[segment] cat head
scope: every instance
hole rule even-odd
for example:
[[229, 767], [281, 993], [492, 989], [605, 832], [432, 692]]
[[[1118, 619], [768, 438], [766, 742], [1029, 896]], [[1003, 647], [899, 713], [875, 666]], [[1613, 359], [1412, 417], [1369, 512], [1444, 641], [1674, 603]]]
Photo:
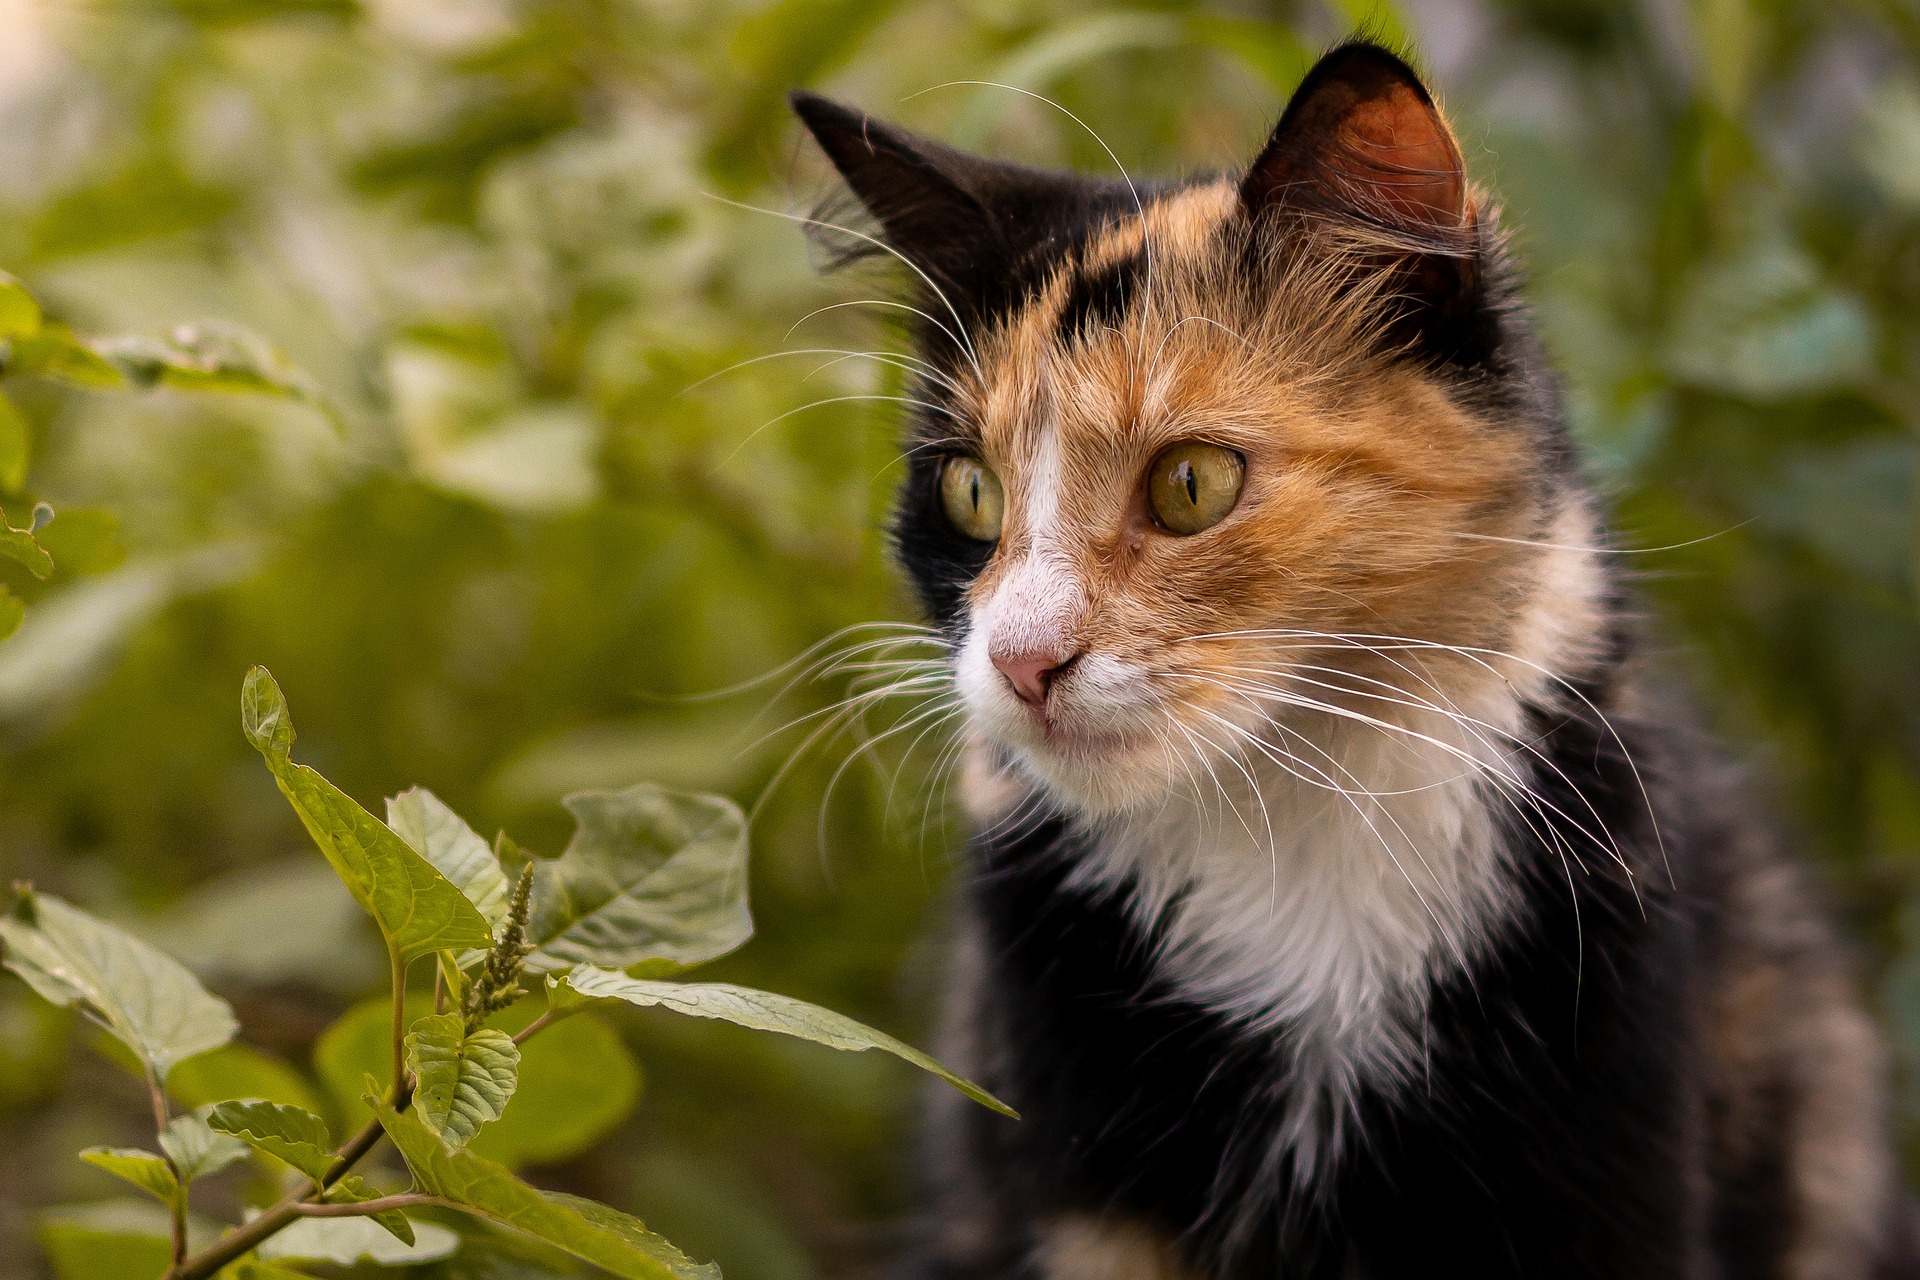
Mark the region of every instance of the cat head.
[[1294, 734], [1460, 702], [1481, 689], [1552, 684], [1588, 661], [1602, 589], [1592, 555], [1558, 555], [1542, 543], [1582, 546], [1597, 536], [1570, 465], [1554, 399], [1516, 306], [1491, 204], [1468, 183], [1461, 150], [1431, 94], [1399, 57], [1360, 42], [1327, 54], [1304, 79], [1266, 145], [1242, 174], [1149, 185], [1031, 169], [961, 153], [808, 93], [792, 104], [876, 225], [862, 244], [907, 266], [921, 367], [894, 530], [897, 555], [953, 648], [953, 678], [975, 733], [1069, 808], [1104, 814], [1157, 803], [1204, 767]]

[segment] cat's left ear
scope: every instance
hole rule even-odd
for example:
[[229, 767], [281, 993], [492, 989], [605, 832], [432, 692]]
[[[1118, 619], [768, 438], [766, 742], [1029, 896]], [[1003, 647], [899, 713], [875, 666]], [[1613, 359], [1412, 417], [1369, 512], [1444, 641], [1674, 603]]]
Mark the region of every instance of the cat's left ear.
[[1371, 43], [1353, 42], [1324, 55], [1300, 84], [1270, 139], [1243, 179], [1239, 193], [1245, 209], [1257, 219], [1284, 212], [1326, 216], [1363, 226], [1418, 252], [1462, 256], [1474, 242], [1474, 219], [1461, 152], [1437, 105], [1414, 71], [1395, 55]]

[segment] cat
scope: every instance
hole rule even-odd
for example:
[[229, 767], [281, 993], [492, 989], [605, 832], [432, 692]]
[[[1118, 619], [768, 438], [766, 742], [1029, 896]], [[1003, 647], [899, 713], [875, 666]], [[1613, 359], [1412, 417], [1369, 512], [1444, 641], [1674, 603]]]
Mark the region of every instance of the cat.
[[1894, 1170], [1880, 1042], [1809, 891], [1741, 797], [1741, 785], [1643, 668], [1635, 601], [1577, 457], [1490, 198], [1468, 182], [1461, 150], [1428, 89], [1398, 55], [1360, 39], [1320, 58], [1244, 174], [1151, 184], [1042, 171], [964, 154], [804, 91], [790, 101], [875, 228], [850, 243], [907, 266], [917, 374], [891, 543], [941, 640], [965, 724], [971, 844], [947, 1040], [960, 1065], [1023, 1115], [937, 1103], [928, 1142], [929, 1210], [913, 1273], [938, 1280], [1391, 1280], [1396, 1277], [1920, 1277], [1912, 1210]]

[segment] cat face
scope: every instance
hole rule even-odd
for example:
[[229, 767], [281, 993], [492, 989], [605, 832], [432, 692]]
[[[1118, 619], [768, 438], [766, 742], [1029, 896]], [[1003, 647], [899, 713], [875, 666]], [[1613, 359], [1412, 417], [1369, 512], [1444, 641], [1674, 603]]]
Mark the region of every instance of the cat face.
[[1222, 761], [1265, 756], [1335, 780], [1318, 728], [1453, 703], [1489, 669], [1484, 657], [1536, 639], [1546, 568], [1532, 546], [1563, 505], [1554, 470], [1560, 450], [1534, 381], [1515, 373], [1489, 218], [1466, 188], [1457, 147], [1425, 90], [1392, 55], [1362, 44], [1335, 51], [1308, 78], [1247, 175], [1149, 190], [1034, 173], [960, 155], [808, 97], [795, 104], [918, 280], [924, 369], [895, 530], [900, 557], [953, 646], [954, 682], [976, 732], [1072, 808], [1103, 814], [1154, 804]]

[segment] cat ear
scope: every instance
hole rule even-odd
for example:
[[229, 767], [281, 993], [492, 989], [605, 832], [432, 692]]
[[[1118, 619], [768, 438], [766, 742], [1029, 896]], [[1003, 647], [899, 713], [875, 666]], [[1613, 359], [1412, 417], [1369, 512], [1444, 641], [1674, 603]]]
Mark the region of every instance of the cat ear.
[[1280, 210], [1325, 215], [1357, 222], [1431, 253], [1462, 254], [1472, 247], [1474, 222], [1460, 149], [1426, 87], [1402, 60], [1376, 45], [1357, 41], [1331, 51], [1313, 67], [1294, 94], [1272, 136], [1240, 184], [1243, 206], [1256, 217]]
[[1012, 258], [1044, 236], [1073, 194], [1069, 178], [975, 157], [913, 134], [819, 95], [797, 89], [788, 96], [791, 106], [868, 212], [879, 222], [885, 243], [944, 287], [975, 297], [1006, 272]]

